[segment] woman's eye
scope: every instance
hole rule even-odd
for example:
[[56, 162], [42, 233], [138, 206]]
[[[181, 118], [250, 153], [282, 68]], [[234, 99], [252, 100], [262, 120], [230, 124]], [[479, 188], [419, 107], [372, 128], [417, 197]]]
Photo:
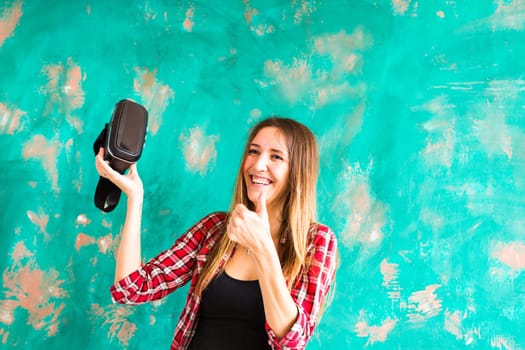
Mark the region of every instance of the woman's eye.
[[272, 155], [272, 158], [275, 160], [283, 160], [283, 158], [281, 156], [277, 155]]
[[253, 155], [259, 154], [257, 153], [259, 152], [255, 149], [249, 149], [248, 152], [248, 154]]

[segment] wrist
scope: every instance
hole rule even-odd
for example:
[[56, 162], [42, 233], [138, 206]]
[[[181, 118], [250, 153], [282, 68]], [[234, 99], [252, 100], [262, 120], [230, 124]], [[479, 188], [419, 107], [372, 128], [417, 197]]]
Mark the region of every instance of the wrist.
[[268, 240], [264, 240], [260, 242], [257, 246], [252, 249], [251, 249], [256, 257], [257, 257], [263, 261], [268, 261], [272, 259], [273, 258], [277, 257], [277, 261], [279, 259], [278, 256], [273, 240], [269, 239]]
[[142, 208], [143, 199], [143, 195], [142, 191], [137, 191], [133, 193], [132, 193], [127, 196], [127, 201], [128, 207], [133, 208]]

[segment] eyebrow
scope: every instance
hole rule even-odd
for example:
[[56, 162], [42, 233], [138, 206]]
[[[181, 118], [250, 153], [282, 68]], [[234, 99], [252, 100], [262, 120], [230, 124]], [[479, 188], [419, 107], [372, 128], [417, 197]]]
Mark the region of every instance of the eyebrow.
[[[272, 148], [271, 151], [277, 153], [284, 154], [286, 153], [279, 149]], [[261, 148], [261, 146], [255, 143], [251, 143], [250, 146], [255, 146], [253, 147]]]

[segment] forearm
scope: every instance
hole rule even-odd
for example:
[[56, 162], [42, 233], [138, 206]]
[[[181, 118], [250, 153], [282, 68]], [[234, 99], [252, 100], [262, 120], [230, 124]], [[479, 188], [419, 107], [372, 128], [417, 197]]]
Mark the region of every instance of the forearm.
[[140, 267], [141, 263], [141, 226], [142, 206], [143, 200], [142, 195], [138, 195], [128, 197], [127, 205], [127, 209], [125, 221], [121, 234], [120, 243], [116, 255], [115, 283], [119, 281]]
[[273, 246], [269, 249], [264, 249], [259, 253], [254, 255], [256, 268], [262, 295], [266, 320], [268, 324], [274, 332], [278, 338], [282, 338], [291, 328], [297, 318], [298, 312], [297, 306], [291, 296], [281, 269], [279, 258]]

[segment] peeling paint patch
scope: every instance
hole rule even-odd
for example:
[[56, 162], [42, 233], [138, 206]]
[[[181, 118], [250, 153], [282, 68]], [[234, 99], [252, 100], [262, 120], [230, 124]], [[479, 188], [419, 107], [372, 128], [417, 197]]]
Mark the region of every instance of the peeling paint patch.
[[45, 213], [40, 209], [38, 214], [32, 211], [27, 211], [27, 215], [31, 222], [37, 226], [44, 237], [44, 240], [47, 241], [51, 238], [47, 231], [47, 226], [49, 219], [49, 215]]
[[512, 141], [506, 121], [505, 115], [500, 111], [494, 110], [486, 114], [487, 115], [485, 119], [474, 120], [474, 125], [473, 129], [475, 135], [479, 140], [483, 146], [489, 157], [496, 156], [502, 154], [506, 155], [508, 159], [512, 159]]
[[113, 248], [114, 240], [112, 234], [109, 234], [97, 240], [97, 244], [100, 252], [103, 254], [105, 254]]
[[103, 326], [109, 326], [108, 338], [112, 340], [116, 339], [122, 346], [128, 346], [131, 339], [134, 335], [138, 327], [128, 319], [133, 313], [133, 309], [123, 307], [120, 305], [108, 305], [103, 307], [97, 304], [93, 304], [91, 307], [91, 314], [103, 320]]
[[3, 12], [0, 15], [0, 48], [5, 41], [5, 40], [13, 35], [15, 29], [19, 23], [21, 17], [23, 13], [22, 10], [22, 1], [17, 1], [9, 8], [5, 8]]
[[[349, 84], [349, 76], [359, 74], [363, 63], [362, 52], [372, 46], [373, 38], [362, 27], [358, 27], [349, 35], [344, 29], [334, 34], [324, 34], [313, 37], [313, 44], [310, 54], [304, 57], [293, 57], [292, 63], [287, 63], [279, 59], [274, 60], [269, 59], [264, 62], [264, 73], [268, 80], [258, 82], [262, 87], [277, 86], [286, 100], [292, 103], [312, 101], [312, 108], [319, 108], [331, 103], [345, 99], [355, 99], [365, 96], [366, 84], [360, 82]], [[327, 56], [331, 63], [329, 71], [325, 66], [317, 67], [311, 58], [311, 56]]]
[[330, 80], [337, 80], [343, 77], [343, 75], [350, 73], [359, 73], [363, 63], [363, 58], [361, 52], [369, 48], [373, 45], [373, 39], [371, 35], [367, 33], [363, 27], [358, 27], [351, 34], [347, 34], [344, 29], [335, 34], [327, 34], [314, 37], [314, 48], [316, 53], [323, 56], [328, 55], [331, 59], [333, 66], [330, 76]]
[[424, 111], [431, 114], [432, 118], [423, 124], [422, 127], [428, 134], [426, 138], [426, 148], [420, 153], [427, 166], [442, 166], [448, 168], [452, 167], [452, 162], [454, 158], [455, 147], [457, 138], [455, 129], [456, 119], [454, 112], [455, 106], [449, 103], [445, 96], [440, 96], [432, 100], [422, 106], [411, 108], [415, 111]]
[[245, 7], [244, 11], [244, 15], [245, 21], [247, 25], [250, 25], [252, 21], [252, 18], [255, 14], [256, 16], [258, 12], [256, 9], [252, 9], [250, 4], [249, 1], [250, 0], [242, 0], [243, 3]]
[[136, 76], [134, 80], [134, 88], [136, 92], [140, 93], [143, 100], [148, 110], [149, 117], [148, 124], [149, 124], [148, 128], [151, 132], [155, 136], [162, 124], [162, 116], [168, 105], [174, 96], [174, 91], [169, 86], [164, 84], [156, 79], [156, 70], [151, 71], [146, 68], [135, 68]]
[[79, 214], [76, 219], [76, 223], [77, 225], [81, 225], [85, 227], [91, 223], [91, 220], [88, 218], [87, 218], [86, 214]]
[[417, 1], [409, 0], [392, 0], [392, 7], [394, 15], [399, 15], [403, 16], [408, 14], [409, 10], [411, 9], [412, 11], [411, 15], [416, 17], [417, 13], [418, 3]]
[[496, 1], [497, 7], [493, 15], [489, 19], [492, 28], [502, 30], [508, 29], [521, 31], [524, 29], [525, 21], [525, 3], [521, 0], [513, 0], [511, 1]]
[[78, 253], [82, 247], [94, 244], [95, 243], [95, 239], [93, 237], [83, 233], [79, 233], [77, 236], [75, 243], [75, 249], [76, 249]]
[[520, 271], [525, 269], [525, 244], [522, 242], [513, 242], [509, 243], [497, 243], [492, 252], [493, 257], [495, 258], [512, 269]]
[[184, 30], [191, 33], [194, 25], [194, 14], [195, 10], [194, 7], [191, 7], [187, 9], [186, 14], [185, 21], [184, 19], [183, 26]]
[[377, 246], [381, 243], [387, 223], [387, 206], [375, 198], [370, 187], [370, 181], [369, 177], [373, 164], [371, 161], [367, 169], [362, 170], [359, 164], [352, 166], [348, 166], [342, 177], [343, 189], [334, 202], [333, 207], [338, 216], [342, 217], [346, 223], [345, 227], [340, 236], [343, 245], [350, 247], [358, 243], [363, 244]]
[[56, 335], [60, 323], [59, 318], [65, 306], [62, 300], [67, 297], [67, 292], [62, 288], [63, 280], [59, 279], [59, 273], [55, 269], [41, 270], [35, 262], [32, 253], [23, 254], [24, 259], [18, 256], [12, 265], [6, 268], [3, 272], [3, 292], [5, 299], [0, 301], [0, 307], [3, 323], [8, 323], [13, 321], [14, 312], [16, 308], [22, 308], [28, 312], [28, 318], [27, 323], [32, 326], [35, 330], [44, 330], [48, 337]]
[[21, 131], [23, 128], [21, 121], [22, 116], [26, 115], [26, 112], [23, 111], [16, 108], [9, 109], [4, 103], [0, 103], [0, 134], [8, 134], [13, 135], [17, 132]]
[[202, 175], [206, 174], [211, 168], [214, 165], [217, 155], [215, 144], [218, 141], [219, 137], [215, 135], [208, 136], [203, 133], [200, 127], [196, 127], [189, 130], [189, 135], [180, 134], [179, 141], [181, 144], [186, 164], [186, 168], [192, 172], [198, 172]]
[[448, 332], [454, 335], [458, 340], [463, 338], [462, 330], [462, 326], [461, 324], [464, 317], [461, 313], [461, 312], [457, 310], [453, 312], [446, 310], [445, 313], [445, 320], [444, 329]]
[[79, 66], [74, 62], [72, 58], [68, 58], [67, 63], [62, 65], [62, 63], [45, 65], [42, 70], [48, 81], [42, 92], [48, 99], [46, 106], [45, 115], [49, 115], [55, 110], [60, 114], [65, 114], [66, 120], [79, 134], [82, 133], [83, 125], [82, 121], [71, 114], [76, 110], [80, 109], [84, 104], [85, 98], [85, 94], [82, 87], [82, 83], [85, 79]]
[[23, 241], [18, 241], [15, 245], [12, 255], [13, 260], [16, 261], [20, 261], [24, 258], [28, 258], [34, 256], [34, 254], [28, 250], [26, 246]]
[[424, 290], [413, 292], [410, 296], [408, 300], [408, 312], [409, 322], [413, 322], [418, 323], [426, 321], [426, 320], [439, 314], [441, 310], [442, 306], [442, 300], [438, 298], [435, 292], [441, 286], [437, 284], [433, 284], [426, 287]]
[[474, 327], [469, 329], [464, 326], [463, 322], [467, 319], [468, 313], [467, 311], [463, 311], [457, 310], [453, 311], [445, 310], [444, 330], [455, 336], [457, 340], [462, 340], [465, 345], [469, 346], [473, 344], [476, 340], [481, 339], [481, 336], [479, 327]]
[[300, 24], [312, 16], [317, 10], [317, 1], [313, 0], [303, 0], [297, 1], [292, 1], [292, 10], [294, 13], [293, 17], [294, 19], [294, 24]]
[[523, 349], [522, 346], [513, 339], [506, 336], [497, 335], [492, 338], [490, 342], [492, 348], [493, 348], [501, 350], [519, 350]]
[[23, 145], [23, 156], [25, 160], [33, 158], [41, 161], [45, 171], [52, 184], [53, 190], [59, 192], [58, 181], [57, 160], [59, 145], [57, 141], [48, 141], [41, 135], [35, 135]]
[[303, 96], [307, 95], [312, 84], [312, 70], [310, 65], [304, 60], [294, 58], [292, 65], [287, 65], [280, 60], [268, 60], [265, 62], [264, 71], [265, 75], [273, 80], [272, 84], [278, 84], [286, 99], [292, 102], [300, 100]]
[[383, 259], [380, 265], [380, 271], [383, 276], [383, 281], [382, 285], [387, 289], [389, 298], [392, 300], [400, 300], [402, 287], [401, 288], [397, 279], [399, 272], [399, 265], [394, 263], [390, 263], [385, 259]]
[[510, 0], [506, 1], [494, 1], [495, 7], [494, 13], [487, 17], [476, 20], [461, 29], [464, 31], [473, 32], [487, 30], [494, 31], [509, 30], [522, 31], [525, 27], [525, 3], [521, 0]]
[[398, 320], [387, 318], [381, 325], [377, 326], [370, 326], [367, 322], [363, 321], [358, 322], [355, 327], [355, 331], [358, 337], [369, 337], [366, 344], [367, 346], [378, 342], [383, 342], [387, 339], [388, 335], [394, 328], [397, 324]]

